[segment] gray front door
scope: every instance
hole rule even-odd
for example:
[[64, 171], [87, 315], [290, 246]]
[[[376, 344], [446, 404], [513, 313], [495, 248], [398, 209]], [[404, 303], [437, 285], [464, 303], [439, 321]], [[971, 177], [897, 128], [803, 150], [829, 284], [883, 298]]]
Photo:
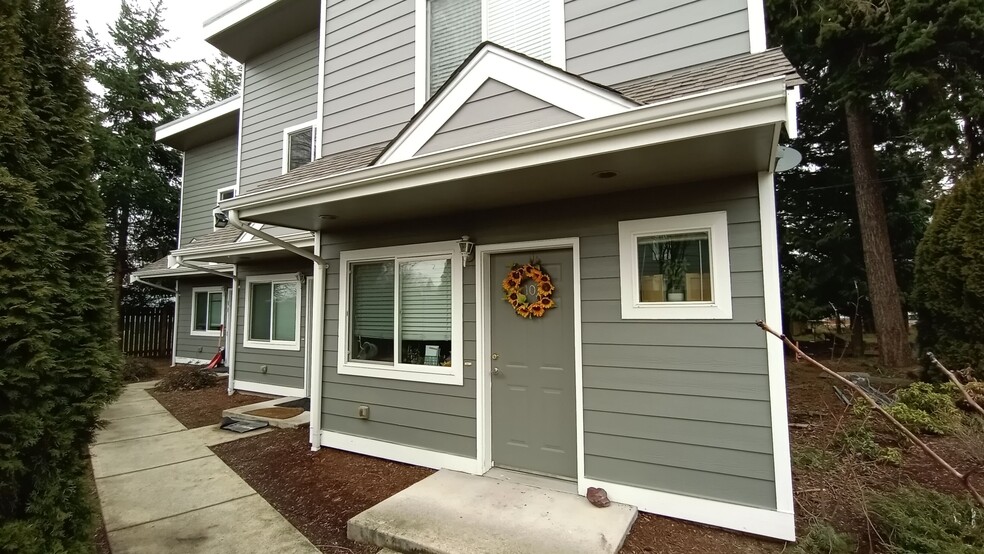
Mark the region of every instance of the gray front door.
[[[568, 478], [576, 478], [576, 441], [574, 343], [574, 287], [572, 250], [525, 251], [491, 256], [490, 271], [491, 367], [499, 370], [491, 375], [492, 457], [494, 466]], [[546, 311], [543, 317], [523, 319], [504, 298], [502, 283], [513, 264], [524, 264], [537, 259], [557, 289], [552, 296], [557, 306]], [[524, 281], [523, 288], [528, 289], [530, 282]]]

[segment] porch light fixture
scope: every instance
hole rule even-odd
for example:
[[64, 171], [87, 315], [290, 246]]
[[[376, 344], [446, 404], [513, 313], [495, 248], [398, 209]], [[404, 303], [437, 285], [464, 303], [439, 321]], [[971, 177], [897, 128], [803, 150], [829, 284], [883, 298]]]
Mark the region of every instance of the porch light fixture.
[[462, 267], [466, 266], [472, 255], [475, 244], [470, 241], [470, 237], [468, 235], [464, 235], [457, 243], [460, 251], [462, 263]]

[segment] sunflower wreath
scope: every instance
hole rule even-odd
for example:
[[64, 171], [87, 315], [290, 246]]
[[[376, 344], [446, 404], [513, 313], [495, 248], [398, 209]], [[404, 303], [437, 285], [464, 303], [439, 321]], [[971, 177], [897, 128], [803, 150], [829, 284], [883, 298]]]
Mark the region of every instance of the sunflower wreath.
[[[556, 289], [551, 280], [550, 276], [542, 269], [538, 263], [529, 263], [524, 265], [514, 264], [509, 273], [502, 282], [502, 287], [506, 294], [504, 298], [515, 310], [517, 314], [524, 318], [542, 317], [548, 309], [554, 308], [556, 304], [552, 297]], [[527, 296], [522, 292], [522, 285], [528, 278], [536, 284], [538, 299], [534, 302], [530, 302]]]

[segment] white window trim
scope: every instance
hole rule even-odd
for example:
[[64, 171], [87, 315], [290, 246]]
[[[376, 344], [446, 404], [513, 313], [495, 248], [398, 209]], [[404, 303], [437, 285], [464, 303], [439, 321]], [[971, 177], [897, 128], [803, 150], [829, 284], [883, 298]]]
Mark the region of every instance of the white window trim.
[[[197, 293], [207, 293], [211, 294], [216, 293], [220, 294], [222, 301], [222, 320], [220, 320], [220, 325], [224, 325], [225, 309], [225, 292], [222, 286], [215, 286], [211, 287], [192, 287], [190, 335], [194, 336], [202, 336], [217, 337], [221, 335], [221, 330], [208, 330], [207, 328], [203, 331], [195, 329], [195, 320], [197, 305]], [[206, 325], [208, 328], [208, 319]]]
[[[301, 314], [303, 302], [304, 287], [302, 287], [303, 275], [295, 273], [289, 274], [263, 275], [250, 276], [245, 279], [246, 286], [245, 297], [243, 347], [248, 348], [271, 350], [284, 350], [299, 351], [301, 339]], [[295, 338], [291, 341], [272, 340], [266, 341], [251, 340], [251, 288], [253, 284], [272, 283], [275, 282], [290, 282], [296, 287], [298, 305], [295, 310]]]
[[[428, 88], [427, 84], [429, 63], [427, 44], [429, 40], [429, 28], [427, 24], [427, 0], [415, 0], [415, 111], [419, 110], [428, 99]], [[550, 0], [551, 46], [551, 58], [547, 63], [566, 71], [566, 30], [564, 8], [564, 0]], [[482, 0], [481, 13], [482, 42], [488, 41], [488, 0]]]
[[[621, 313], [623, 319], [732, 319], [732, 307], [729, 245], [726, 211], [712, 212], [619, 222], [620, 285], [621, 291]], [[711, 257], [712, 302], [674, 302], [660, 303], [639, 301], [638, 255], [637, 238], [645, 235], [685, 233], [696, 231], [708, 231]]]
[[315, 161], [317, 149], [316, 144], [319, 135], [318, 124], [317, 120], [312, 120], [307, 122], [288, 127], [283, 130], [282, 137], [282, 174], [288, 173], [289, 155], [289, 137], [291, 133], [310, 128], [312, 133], [311, 154], [311, 161]]
[[[238, 194], [238, 187], [235, 185], [224, 187], [216, 190], [216, 207], [221, 203], [221, 196], [223, 192], [227, 192], [232, 191], [234, 199]], [[213, 219], [213, 233], [219, 229], [214, 226], [214, 216]]]
[[[431, 383], [458, 385], [463, 385], [463, 346], [462, 267], [459, 248], [456, 241], [441, 242], [340, 252], [339, 269], [340, 276], [339, 293], [340, 310], [339, 319], [337, 370], [339, 374]], [[451, 261], [451, 367], [433, 366], [421, 366], [401, 363], [395, 360], [391, 366], [375, 364], [349, 361], [350, 335], [349, 269], [352, 263], [378, 261], [400, 258], [431, 258], [448, 256]], [[398, 299], [394, 300], [394, 312], [398, 305]]]

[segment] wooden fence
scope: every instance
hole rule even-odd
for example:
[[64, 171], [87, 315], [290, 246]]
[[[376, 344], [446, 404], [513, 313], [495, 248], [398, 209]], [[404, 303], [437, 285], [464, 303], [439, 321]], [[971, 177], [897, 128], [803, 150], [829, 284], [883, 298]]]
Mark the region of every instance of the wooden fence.
[[158, 308], [124, 308], [121, 317], [122, 324], [121, 335], [122, 352], [130, 356], [150, 358], [161, 357], [170, 357], [172, 353], [174, 313], [174, 307], [170, 306]]

